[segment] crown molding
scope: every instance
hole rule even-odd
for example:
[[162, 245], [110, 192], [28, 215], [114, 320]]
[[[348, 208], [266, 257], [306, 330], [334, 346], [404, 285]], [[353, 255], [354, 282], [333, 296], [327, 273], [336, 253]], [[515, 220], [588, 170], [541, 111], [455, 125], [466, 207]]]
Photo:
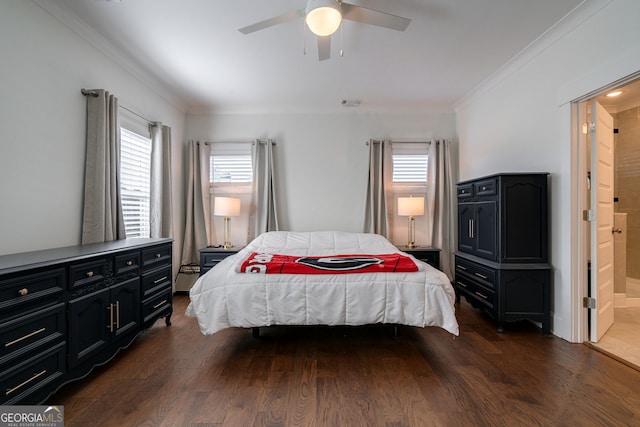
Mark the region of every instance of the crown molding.
[[463, 107], [490, 90], [526, 65], [548, 49], [602, 9], [615, 0], [585, 0], [537, 38], [531, 43], [508, 61], [495, 72], [459, 100], [454, 103], [454, 110], [457, 111]]
[[56, 2], [48, 0], [33, 0], [35, 4], [40, 7], [60, 22], [83, 40], [99, 51], [142, 83], [164, 99], [174, 107], [180, 111], [186, 111], [186, 104], [180, 95], [170, 89], [167, 84], [159, 79], [151, 72], [145, 68], [134, 58], [118, 49], [104, 37], [98, 33], [85, 22], [67, 9]]

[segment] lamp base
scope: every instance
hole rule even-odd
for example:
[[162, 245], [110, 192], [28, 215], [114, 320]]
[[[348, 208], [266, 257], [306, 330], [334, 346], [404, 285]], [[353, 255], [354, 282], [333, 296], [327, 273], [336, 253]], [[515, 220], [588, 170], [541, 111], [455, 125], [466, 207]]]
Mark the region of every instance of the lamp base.
[[408, 239], [407, 248], [414, 248], [416, 247], [415, 240], [415, 226], [414, 217], [409, 215], [408, 220]]

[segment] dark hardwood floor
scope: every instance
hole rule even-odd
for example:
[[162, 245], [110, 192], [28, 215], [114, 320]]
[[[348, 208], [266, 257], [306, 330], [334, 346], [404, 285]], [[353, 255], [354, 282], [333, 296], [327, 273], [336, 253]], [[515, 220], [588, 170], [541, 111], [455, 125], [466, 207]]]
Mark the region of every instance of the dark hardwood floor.
[[64, 405], [65, 426], [478, 426], [603, 426], [640, 425], [640, 373], [582, 344], [571, 344], [561, 339], [543, 335], [529, 322], [508, 323], [504, 334], [498, 334], [492, 321], [463, 302], [456, 309], [462, 333], [456, 338], [437, 328], [400, 328], [400, 336], [393, 337], [393, 328], [388, 326], [315, 328], [271, 328], [262, 330], [263, 337], [255, 340], [249, 330], [229, 329], [210, 336], [201, 336], [196, 320], [183, 316], [189, 298], [184, 295], [176, 295], [172, 326], [166, 328], [161, 320], [108, 364], [95, 370], [88, 378], [65, 386], [46, 403]]

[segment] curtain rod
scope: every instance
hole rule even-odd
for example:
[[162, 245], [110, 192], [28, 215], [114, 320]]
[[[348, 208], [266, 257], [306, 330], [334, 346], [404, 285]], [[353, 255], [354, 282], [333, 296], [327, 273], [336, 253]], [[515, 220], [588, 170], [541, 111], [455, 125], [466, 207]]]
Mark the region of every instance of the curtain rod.
[[249, 143], [253, 144], [253, 143], [257, 142], [261, 144], [266, 144], [270, 142], [272, 145], [276, 145], [276, 141], [269, 139], [264, 140], [258, 139], [254, 140], [248, 141], [205, 141], [205, 144], [225, 143], [225, 144], [230, 143], [240, 143], [245, 144]]
[[383, 142], [397, 143], [405, 144], [410, 143], [429, 144], [432, 142], [430, 141], [402, 141], [382, 140], [368, 140], [370, 141], [365, 141], [365, 145], [367, 145], [367, 146], [371, 143], [375, 144], [379, 144]]
[[[155, 126], [162, 124], [160, 123], [162, 122], [154, 121], [150, 120], [130, 109], [120, 104], [118, 104], [119, 108], [121, 108], [134, 115], [145, 121], [149, 124]], [[81, 92], [84, 96], [98, 97], [98, 93], [94, 90], [87, 90], [83, 88], [82, 87]]]

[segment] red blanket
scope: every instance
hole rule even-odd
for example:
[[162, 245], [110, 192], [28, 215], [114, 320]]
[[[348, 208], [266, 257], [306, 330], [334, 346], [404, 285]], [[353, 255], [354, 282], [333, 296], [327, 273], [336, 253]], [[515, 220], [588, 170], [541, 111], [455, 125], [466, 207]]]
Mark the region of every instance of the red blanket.
[[241, 265], [240, 272], [268, 274], [334, 274], [376, 272], [413, 272], [418, 271], [418, 267], [410, 257], [398, 253], [369, 255], [356, 254], [324, 256], [294, 256], [275, 254], [264, 254], [253, 252]]

